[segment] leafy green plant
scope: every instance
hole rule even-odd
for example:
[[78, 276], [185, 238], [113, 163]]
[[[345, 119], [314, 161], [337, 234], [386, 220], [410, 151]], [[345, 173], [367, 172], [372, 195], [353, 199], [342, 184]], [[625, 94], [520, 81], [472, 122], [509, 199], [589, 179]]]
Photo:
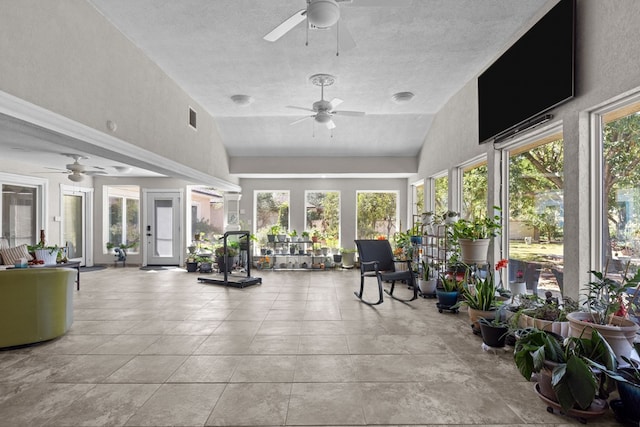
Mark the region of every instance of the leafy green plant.
[[606, 273], [592, 270], [588, 272], [596, 278], [587, 283], [584, 303], [592, 314], [591, 318], [592, 322], [603, 325], [608, 324], [612, 315], [620, 312], [622, 315], [626, 310], [624, 303], [624, 295], [626, 292], [626, 286], [630, 285], [637, 286], [640, 282], [640, 269], [631, 277], [627, 276], [628, 264], [622, 276], [622, 282], [620, 283], [606, 276]]
[[[533, 372], [538, 373], [545, 369], [551, 369], [551, 384], [561, 406], [566, 411], [575, 407], [584, 410], [589, 407], [597, 395], [606, 397], [613, 384], [600, 373], [595, 373], [589, 366], [589, 361], [594, 361], [613, 371], [617, 365], [615, 356], [610, 346], [595, 329], [590, 338], [570, 337], [561, 342], [549, 333], [534, 329], [517, 341], [514, 353], [514, 360], [519, 371], [525, 379], [530, 380]], [[552, 369], [548, 362], [552, 362]]]
[[[472, 240], [485, 239], [495, 237], [500, 234], [502, 225], [500, 215], [496, 215], [492, 217], [480, 217], [472, 220], [460, 219], [452, 224], [450, 231], [451, 235], [454, 239], [465, 239]], [[496, 211], [502, 211], [499, 207], [495, 206], [492, 208]]]
[[272, 235], [278, 235], [280, 232], [280, 227], [277, 223], [276, 225], [272, 225], [269, 229], [269, 234]]
[[475, 285], [465, 284], [462, 289], [462, 300], [456, 305], [460, 306], [464, 305], [470, 308], [483, 311], [488, 311], [496, 309], [499, 305], [496, 299], [496, 285], [493, 274], [489, 271], [484, 279], [478, 277], [475, 281]]
[[440, 283], [442, 287], [445, 292], [450, 292], [459, 291], [462, 287], [462, 282], [457, 280], [456, 275], [450, 275], [440, 274]]
[[[227, 253], [228, 257], [233, 257], [238, 255], [238, 249], [230, 245], [228, 245], [227, 248]], [[215, 248], [214, 252], [217, 257], [221, 257], [224, 256], [224, 246], [219, 246]]]
[[[610, 369], [602, 364], [589, 359], [587, 359], [587, 362], [596, 368], [601, 370], [610, 378], [616, 381], [631, 384], [640, 387], [640, 363], [635, 360], [630, 359], [625, 356], [620, 357], [629, 365], [623, 369], [625, 370], [618, 370], [614, 371]], [[635, 341], [634, 346], [637, 353], [640, 354], [640, 343]]]

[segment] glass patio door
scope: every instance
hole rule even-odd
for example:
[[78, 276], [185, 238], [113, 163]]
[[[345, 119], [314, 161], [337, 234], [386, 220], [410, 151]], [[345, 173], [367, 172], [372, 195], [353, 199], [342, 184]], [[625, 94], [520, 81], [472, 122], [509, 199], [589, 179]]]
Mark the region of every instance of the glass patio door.
[[145, 241], [146, 265], [179, 265], [181, 261], [181, 247], [180, 232], [182, 220], [180, 214], [180, 206], [181, 196], [180, 192], [146, 192], [146, 223], [144, 227]]

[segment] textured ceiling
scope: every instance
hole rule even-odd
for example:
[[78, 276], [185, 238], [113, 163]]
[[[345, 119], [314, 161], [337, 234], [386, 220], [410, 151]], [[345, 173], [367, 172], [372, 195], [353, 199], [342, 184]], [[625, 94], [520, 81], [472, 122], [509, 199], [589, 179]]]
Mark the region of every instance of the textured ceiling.
[[[546, 4], [547, 0], [358, 0], [341, 3], [340, 35], [345, 48], [336, 56], [336, 30], [309, 30], [309, 44], [305, 47], [306, 29], [304, 22], [273, 43], [263, 40], [263, 36], [306, 5], [305, 0], [89, 0], [105, 16], [215, 118], [223, 141], [231, 157], [296, 156], [412, 156], [418, 155], [434, 115], [453, 94], [488, 65], [513, 38]], [[337, 77], [336, 83], [325, 89], [325, 99], [339, 98], [344, 101], [337, 109], [367, 112], [365, 117], [334, 116], [336, 127], [332, 132], [310, 119], [294, 125], [289, 123], [305, 116], [305, 111], [285, 108], [289, 105], [310, 108], [320, 97], [320, 88], [308, 82], [310, 75], [329, 72]], [[396, 104], [392, 100], [393, 93], [410, 90], [416, 96], [410, 103]], [[250, 106], [238, 106], [229, 99], [233, 94], [247, 94], [256, 100]], [[350, 45], [349, 34], [355, 43]]]

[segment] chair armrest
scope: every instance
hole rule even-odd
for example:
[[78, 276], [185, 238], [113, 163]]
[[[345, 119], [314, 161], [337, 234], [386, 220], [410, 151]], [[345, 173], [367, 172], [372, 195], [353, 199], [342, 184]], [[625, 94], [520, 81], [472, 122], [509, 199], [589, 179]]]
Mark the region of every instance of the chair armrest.
[[374, 270], [376, 273], [377, 274], [379, 270], [378, 267], [379, 262], [377, 261], [370, 261], [366, 262], [362, 262], [360, 263], [362, 272], [366, 271], [365, 270], [365, 266], [373, 265], [374, 269]]

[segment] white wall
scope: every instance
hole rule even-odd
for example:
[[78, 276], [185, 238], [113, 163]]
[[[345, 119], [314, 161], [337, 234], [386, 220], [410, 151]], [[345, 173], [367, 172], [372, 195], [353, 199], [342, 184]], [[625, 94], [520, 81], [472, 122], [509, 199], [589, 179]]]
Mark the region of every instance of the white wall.
[[241, 220], [251, 224], [251, 231], [253, 231], [253, 205], [254, 191], [290, 190], [290, 229], [305, 230], [304, 211], [305, 190], [315, 190], [340, 191], [341, 203], [341, 246], [345, 248], [355, 248], [356, 218], [356, 192], [360, 190], [366, 191], [370, 190], [374, 191], [389, 190], [398, 191], [400, 209], [399, 216], [402, 221], [402, 228], [406, 229], [411, 225], [407, 223], [407, 179], [396, 178], [398, 179], [243, 179], [239, 182], [243, 189], [240, 204]]
[[[637, 35], [637, 30], [640, 26], [640, 8], [637, 0], [577, 0], [576, 67], [576, 98], [550, 112], [555, 115], [552, 124], [562, 123], [565, 143], [565, 228], [564, 281], [565, 293], [577, 298], [579, 285], [588, 281], [587, 271], [591, 268], [590, 227], [590, 178], [589, 167], [591, 142], [589, 132], [588, 112], [618, 97], [640, 90], [640, 73], [638, 69], [638, 59], [640, 55], [640, 39]], [[447, 168], [452, 172], [455, 166], [483, 153], [487, 153], [489, 160], [489, 178], [495, 176], [494, 151], [492, 144], [478, 145], [477, 104], [477, 87], [474, 79], [463, 87], [442, 109], [435, 117], [420, 155], [418, 176], [426, 178]], [[490, 182], [491, 188], [495, 188], [495, 182]]]
[[[173, 81], [87, 2], [82, 0], [47, 1], [35, 0], [2, 0], [0, 7], [0, 90], [75, 121], [218, 178], [237, 183], [237, 179], [228, 174], [228, 158], [212, 117]], [[188, 126], [189, 106], [198, 112], [197, 131]], [[106, 123], [109, 119], [117, 124], [116, 132], [108, 132]]]

